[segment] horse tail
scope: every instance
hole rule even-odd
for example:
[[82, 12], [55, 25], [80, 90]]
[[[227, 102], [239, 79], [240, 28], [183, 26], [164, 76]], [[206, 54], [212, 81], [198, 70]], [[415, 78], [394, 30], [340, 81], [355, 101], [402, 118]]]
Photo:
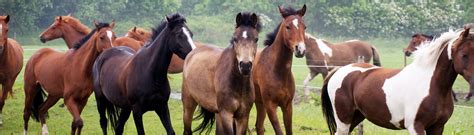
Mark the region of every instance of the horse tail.
[[371, 48], [373, 56], [373, 64], [377, 66], [381, 66], [380, 57], [378, 52], [376, 48], [374, 47], [376, 46], [371, 46]]
[[[34, 97], [33, 102], [30, 109], [31, 109], [32, 115], [33, 113], [32, 117], [35, 121], [39, 122], [39, 111], [41, 106], [45, 101], [46, 94], [39, 83], [36, 83], [35, 88], [36, 95]], [[47, 113], [46, 111], [46, 116], [48, 116]]]
[[207, 135], [208, 134], [209, 134], [214, 124], [215, 120], [215, 115], [214, 113], [207, 110], [203, 107], [201, 107], [200, 112], [200, 113], [196, 118], [195, 116], [194, 120], [203, 119], [202, 123], [196, 128], [192, 131], [194, 132], [192, 133], [200, 131], [199, 132], [201, 135], [205, 130]]
[[332, 76], [333, 73], [338, 69], [334, 69], [326, 79], [322, 88], [321, 93], [321, 101], [323, 114], [326, 120], [326, 122], [330, 132], [330, 134], [334, 134], [336, 131], [337, 126], [335, 121], [334, 112], [330, 98], [328, 92], [327, 86], [329, 81]]

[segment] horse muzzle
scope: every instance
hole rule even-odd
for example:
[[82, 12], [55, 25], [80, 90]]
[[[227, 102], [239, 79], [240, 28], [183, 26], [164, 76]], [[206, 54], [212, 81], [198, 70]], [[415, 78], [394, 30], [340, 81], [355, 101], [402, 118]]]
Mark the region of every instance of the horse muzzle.
[[40, 39], [40, 40], [42, 43], [46, 43], [47, 41], [47, 39], [41, 36]]
[[405, 56], [407, 56], [407, 57], [411, 56], [412, 52], [408, 51], [404, 51]]
[[298, 58], [302, 58], [305, 54], [305, 49], [306, 51], [305, 44], [303, 43], [298, 43], [298, 45], [296, 45], [295, 56]]
[[252, 69], [252, 62], [250, 61], [246, 62], [240, 61], [238, 65], [239, 71], [241, 74], [247, 76], [245, 75], [249, 75]]

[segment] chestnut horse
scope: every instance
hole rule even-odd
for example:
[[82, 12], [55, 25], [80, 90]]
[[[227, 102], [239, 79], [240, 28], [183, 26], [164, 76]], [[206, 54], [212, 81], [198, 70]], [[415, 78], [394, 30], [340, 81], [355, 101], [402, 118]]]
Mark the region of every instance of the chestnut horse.
[[258, 134], [264, 134], [264, 129], [263, 124], [265, 117], [266, 112], [277, 135], [283, 134], [279, 123], [276, 110], [279, 105], [282, 108], [284, 124], [287, 135], [292, 135], [292, 102], [295, 92], [295, 85], [293, 75], [291, 70], [292, 60], [293, 59], [292, 54], [299, 58], [303, 57], [305, 53], [305, 47], [304, 40], [306, 27], [303, 18], [306, 11], [306, 4], [301, 9], [297, 10], [290, 8], [285, 8], [279, 7], [279, 11], [283, 19], [273, 33], [268, 34], [264, 44], [266, 46], [257, 57], [255, 63], [255, 68], [253, 71], [253, 78], [255, 86], [255, 102], [257, 110], [257, 115], [256, 128]]
[[357, 40], [351, 40], [339, 43], [333, 44], [321, 39], [318, 39], [307, 33], [305, 38], [305, 42], [307, 50], [307, 52], [305, 55], [306, 59], [306, 63], [311, 72], [309, 73], [304, 81], [304, 93], [307, 97], [310, 92], [307, 88], [308, 85], [311, 80], [321, 72], [323, 79], [327, 76], [328, 72], [332, 70], [336, 66], [344, 66], [353, 63], [363, 62], [368, 63], [373, 57], [373, 64], [377, 66], [381, 66], [380, 59], [377, 49], [372, 45], [366, 42]]
[[13, 85], [17, 77], [20, 72], [23, 65], [23, 52], [22, 48], [19, 43], [12, 39], [8, 38], [8, 32], [9, 28], [8, 23], [11, 17], [7, 16], [0, 16], [0, 73], [0, 83], [2, 88], [2, 92], [0, 94], [0, 125], [4, 124], [1, 117], [4, 105], [9, 92], [11, 96]]
[[[40, 34], [40, 38], [41, 42], [45, 43], [48, 41], [55, 40], [53, 39], [63, 38], [67, 45], [69, 49], [73, 47], [75, 43], [82, 39], [89, 33], [90, 33], [90, 29], [79, 21], [79, 20], [69, 15], [65, 16], [60, 16], [56, 17], [54, 22], [53, 23], [53, 24]], [[142, 44], [139, 42], [131, 38], [123, 37], [119, 37], [113, 42], [114, 46], [127, 46], [135, 50], [136, 51], [141, 48]]]
[[[83, 121], [80, 115], [86, 104], [89, 97], [92, 93], [92, 66], [94, 61], [99, 55], [104, 50], [112, 47], [112, 43], [115, 39], [115, 35], [112, 29], [115, 23], [98, 23], [94, 22], [96, 28], [79, 42], [71, 49], [64, 53], [48, 48], [44, 48], [39, 50], [33, 54], [26, 65], [24, 76], [25, 103], [24, 114], [24, 127], [25, 135], [27, 132], [29, 119], [31, 114], [36, 121], [40, 121], [42, 125], [42, 133], [47, 135], [48, 131], [46, 124], [46, 114], [49, 108], [53, 106], [60, 98], [64, 98], [64, 102], [73, 117], [71, 134], [80, 134], [83, 126]], [[46, 91], [48, 94], [45, 102], [43, 99]]]
[[442, 134], [445, 124], [452, 114], [454, 107], [452, 97], [452, 86], [459, 73], [470, 83], [472, 92], [474, 84], [474, 69], [471, 64], [474, 62], [470, 57], [474, 57], [474, 33], [470, 33], [469, 28], [465, 27], [464, 31], [456, 32], [448, 32], [443, 34], [432, 42], [416, 51], [414, 61], [409, 65], [402, 69], [391, 69], [383, 68], [364, 63], [353, 64], [342, 67], [329, 75], [324, 84], [321, 97], [323, 113], [326, 119], [331, 134], [349, 134], [355, 126], [366, 118], [370, 121], [379, 126], [391, 129], [408, 129], [410, 134]]
[[175, 134], [171, 122], [169, 113], [168, 102], [170, 95], [170, 87], [166, 72], [170, 63], [173, 52], [183, 59], [184, 59], [191, 50], [195, 48], [192, 39], [192, 34], [187, 27], [185, 18], [179, 14], [174, 14], [170, 16], [166, 16], [166, 21], [162, 22], [157, 28], [153, 29], [153, 35], [156, 35], [152, 42], [144, 46], [138, 53], [126, 47], [115, 47], [104, 52], [99, 57], [95, 62], [93, 68], [94, 88], [98, 111], [100, 115], [100, 124], [104, 135], [107, 134], [107, 121], [106, 112], [108, 113], [111, 124], [114, 129], [116, 134], [122, 134], [124, 125], [133, 110], [133, 116], [137, 130], [137, 134], [144, 134], [142, 115], [148, 111], [155, 111], [159, 117], [168, 134]]
[[[202, 46], [192, 51], [188, 56], [185, 61], [183, 76], [182, 99], [184, 112], [183, 114], [184, 130], [183, 134], [188, 135], [192, 134], [191, 130], [192, 118], [197, 105], [201, 107], [200, 117], [204, 119], [200, 126], [194, 130], [202, 132], [207, 129], [208, 133], [212, 127], [215, 119], [215, 114], [217, 114], [217, 127], [216, 134], [240, 135], [245, 134], [248, 127], [248, 120], [250, 111], [254, 101], [254, 87], [251, 78], [252, 63], [255, 57], [257, 48], [258, 35], [261, 29], [256, 13], [243, 12], [237, 14], [235, 31], [228, 47], [223, 49], [211, 46]], [[235, 121], [235, 128], [233, 125]]]
[[142, 28], [136, 27], [136, 26], [128, 30], [125, 36], [126, 37], [128, 37], [136, 40], [142, 42], [142, 45], [146, 43], [146, 42], [150, 40], [152, 33]]

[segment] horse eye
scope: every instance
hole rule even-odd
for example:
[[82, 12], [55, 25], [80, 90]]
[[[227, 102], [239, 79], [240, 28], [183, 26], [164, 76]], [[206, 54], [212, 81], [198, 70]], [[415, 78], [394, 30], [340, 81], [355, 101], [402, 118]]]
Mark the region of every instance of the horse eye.
[[255, 42], [258, 42], [259, 39], [257, 38], [256, 37]]
[[99, 38], [102, 40], [105, 38], [102, 36]]
[[286, 29], [289, 30], [290, 28], [290, 26], [286, 26]]

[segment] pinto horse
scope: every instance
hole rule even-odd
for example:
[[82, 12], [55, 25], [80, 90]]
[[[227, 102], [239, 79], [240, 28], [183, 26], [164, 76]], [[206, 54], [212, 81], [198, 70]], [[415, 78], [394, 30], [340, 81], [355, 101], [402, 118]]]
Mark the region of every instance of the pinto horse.
[[94, 88], [98, 111], [100, 115], [100, 124], [104, 135], [107, 134], [107, 122], [106, 111], [109, 116], [111, 124], [115, 129], [115, 134], [122, 134], [124, 126], [132, 111], [138, 135], [144, 134], [142, 115], [146, 112], [152, 110], [156, 112], [160, 119], [168, 134], [175, 134], [172, 127], [169, 113], [168, 102], [170, 95], [170, 87], [166, 72], [173, 53], [177, 54], [180, 58], [184, 59], [191, 50], [195, 48], [192, 39], [192, 34], [187, 27], [185, 18], [179, 14], [174, 14], [170, 16], [166, 16], [166, 21], [162, 22], [157, 28], [153, 29], [153, 35], [157, 35], [151, 42], [136, 53], [132, 50], [126, 47], [115, 47], [104, 52], [99, 57], [95, 62], [93, 68]]
[[0, 94], [0, 125], [4, 124], [3, 123], [1, 116], [6, 99], [9, 93], [11, 96], [13, 85], [23, 66], [23, 52], [22, 48], [19, 43], [12, 39], [8, 38], [8, 28], [9, 30], [8, 23], [11, 17], [7, 16], [0, 16], [0, 66], [0, 83], [2, 88], [2, 92]]
[[268, 34], [265, 43], [265, 47], [257, 57], [255, 63], [255, 68], [253, 71], [253, 79], [255, 86], [255, 102], [257, 110], [257, 116], [256, 127], [258, 135], [264, 133], [263, 123], [267, 112], [267, 114], [277, 135], [283, 134], [279, 123], [276, 110], [279, 105], [283, 112], [283, 116], [286, 134], [291, 135], [292, 133], [292, 102], [295, 92], [295, 85], [293, 75], [291, 71], [292, 59], [293, 59], [292, 54], [295, 53], [295, 56], [299, 58], [303, 57], [305, 52], [305, 47], [304, 40], [306, 27], [303, 18], [306, 11], [306, 4], [301, 9], [297, 10], [290, 8], [285, 8], [279, 7], [279, 11], [283, 19], [277, 28], [272, 33]]
[[328, 76], [324, 84], [321, 97], [323, 113], [326, 119], [331, 134], [349, 134], [355, 126], [366, 118], [370, 121], [379, 126], [391, 129], [408, 129], [410, 134], [442, 134], [445, 124], [452, 114], [454, 107], [452, 97], [452, 86], [458, 74], [462, 75], [471, 85], [471, 92], [474, 85], [473, 81], [474, 69], [472, 66], [474, 54], [474, 34], [469, 32], [470, 28], [465, 27], [464, 31], [456, 32], [449, 32], [442, 34], [439, 38], [417, 50], [415, 54], [414, 62], [402, 69], [391, 69], [383, 68], [364, 63], [353, 64], [342, 67]]
[[[60, 98], [64, 98], [64, 102], [73, 117], [71, 134], [80, 134], [83, 126], [83, 121], [80, 115], [86, 104], [89, 97], [92, 93], [92, 66], [94, 61], [99, 55], [104, 50], [112, 47], [112, 43], [115, 39], [115, 35], [112, 29], [115, 23], [97, 23], [94, 21], [96, 28], [79, 42], [71, 49], [64, 53], [48, 48], [44, 48], [39, 50], [33, 54], [26, 65], [24, 76], [25, 103], [24, 112], [24, 127], [25, 135], [27, 132], [29, 119], [31, 114], [36, 121], [40, 121], [42, 125], [42, 133], [47, 135], [48, 131], [46, 124], [46, 114], [49, 108], [53, 106]], [[48, 94], [45, 102], [43, 99], [46, 91]]]
[[333, 66], [344, 66], [348, 64], [360, 62], [368, 63], [373, 57], [373, 64], [377, 66], [381, 66], [380, 59], [377, 49], [372, 45], [366, 42], [357, 40], [351, 40], [339, 43], [333, 44], [330, 43], [321, 39], [318, 39], [313, 36], [309, 34], [306, 34], [305, 41], [307, 52], [305, 55], [306, 59], [306, 63], [311, 72], [309, 73], [304, 81], [304, 93], [307, 97], [310, 92], [307, 88], [308, 85], [311, 80], [321, 72], [323, 79], [327, 76], [328, 72], [335, 68]]
[[[183, 115], [184, 129], [184, 135], [192, 135], [191, 129], [192, 117], [197, 105], [201, 106], [201, 111], [200, 116], [204, 119], [202, 124], [193, 131], [203, 131], [207, 128], [209, 132], [212, 127], [215, 117], [217, 113], [217, 126], [216, 134], [236, 134], [238, 135], [245, 134], [248, 127], [248, 120], [250, 111], [254, 101], [254, 87], [251, 78], [252, 62], [255, 57], [257, 48], [258, 34], [261, 28], [256, 13], [239, 13], [236, 17], [236, 27], [229, 46], [224, 49], [211, 46], [202, 46], [192, 51], [188, 56], [185, 61], [183, 76], [183, 84], [182, 99], [184, 111]], [[235, 121], [235, 128], [233, 125]]]
[[[75, 44], [85, 37], [89, 32], [90, 34], [90, 29], [79, 21], [79, 20], [69, 15], [66, 16], [60, 16], [56, 17], [54, 22], [53, 23], [53, 24], [40, 34], [40, 38], [41, 42], [45, 43], [48, 41], [55, 40], [53, 39], [63, 38], [67, 45], [69, 49], [73, 47], [74, 45]], [[118, 37], [113, 43], [114, 46], [127, 46], [135, 50], [136, 51], [141, 48], [142, 44], [142, 43], [131, 38], [125, 37]]]

